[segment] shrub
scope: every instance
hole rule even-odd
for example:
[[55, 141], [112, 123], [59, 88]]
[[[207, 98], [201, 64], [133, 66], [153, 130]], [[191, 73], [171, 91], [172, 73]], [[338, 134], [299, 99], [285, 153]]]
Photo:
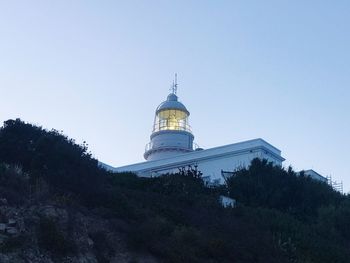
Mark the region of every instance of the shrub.
[[109, 262], [109, 258], [115, 253], [113, 246], [111, 246], [109, 241], [105, 232], [98, 231], [100, 232], [91, 233], [90, 236], [94, 243], [93, 248], [94, 248], [96, 257], [99, 263], [107, 263]]
[[28, 239], [26, 236], [22, 235], [18, 236], [10, 237], [8, 237], [1, 243], [0, 244], [0, 253], [9, 253], [14, 251], [15, 250], [23, 247]]
[[19, 166], [15, 165], [0, 164], [0, 197], [5, 198], [11, 204], [21, 204], [28, 197], [30, 187], [28, 175], [22, 171], [22, 170]]
[[277, 209], [286, 212], [302, 217], [315, 217], [320, 207], [338, 203], [344, 198], [341, 194], [333, 190], [330, 186], [325, 183], [317, 181], [307, 177], [301, 176], [297, 176], [295, 172], [290, 169], [287, 171], [264, 160], [254, 159], [248, 169], [243, 169], [236, 172], [232, 177], [227, 179], [227, 184], [231, 197], [235, 199], [242, 204], [255, 207], [264, 207]]

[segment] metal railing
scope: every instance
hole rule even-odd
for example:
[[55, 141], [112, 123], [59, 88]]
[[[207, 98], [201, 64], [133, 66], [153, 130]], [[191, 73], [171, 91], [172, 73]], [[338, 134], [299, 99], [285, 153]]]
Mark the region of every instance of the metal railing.
[[[145, 148], [145, 152], [146, 152], [152, 149], [155, 149], [163, 147], [164, 146], [153, 148], [153, 144], [154, 143], [150, 142], [146, 144]], [[199, 147], [199, 145], [195, 143], [193, 143], [193, 148], [192, 146], [193, 151], [198, 150], [196, 149], [201, 149], [201, 147]], [[175, 146], [169, 146], [169, 148], [173, 147], [177, 147]]]
[[186, 124], [180, 124], [176, 122], [170, 122], [167, 124], [162, 125], [158, 123], [153, 126], [153, 132], [164, 131], [162, 130], [177, 131], [185, 131], [191, 133], [192, 133], [192, 130], [190, 125]]

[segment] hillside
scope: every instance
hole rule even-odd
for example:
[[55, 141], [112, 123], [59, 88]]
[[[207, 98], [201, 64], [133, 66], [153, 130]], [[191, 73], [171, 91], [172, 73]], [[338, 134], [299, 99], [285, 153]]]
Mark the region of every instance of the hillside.
[[[189, 171], [155, 178], [141, 178], [129, 173], [113, 174], [100, 168], [97, 161], [91, 157], [86, 145], [79, 145], [56, 130], [48, 131], [20, 120], [8, 120], [0, 130], [0, 262], [173, 262], [292, 262], [309, 263], [350, 262], [350, 198], [333, 190], [327, 185], [296, 174], [291, 168], [286, 170], [257, 159], [253, 161], [250, 167], [236, 172], [235, 176], [229, 179], [226, 186], [208, 188], [197, 173]], [[223, 208], [218, 201], [220, 195], [226, 195], [238, 200], [237, 208]]]

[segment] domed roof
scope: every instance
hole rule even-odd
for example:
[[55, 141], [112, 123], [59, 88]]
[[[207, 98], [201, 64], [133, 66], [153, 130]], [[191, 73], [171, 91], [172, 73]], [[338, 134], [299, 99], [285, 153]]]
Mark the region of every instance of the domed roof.
[[167, 100], [163, 102], [158, 106], [156, 110], [156, 115], [159, 111], [169, 109], [180, 110], [185, 112], [189, 115], [190, 113], [182, 103], [178, 101], [178, 98], [176, 94], [172, 93], [170, 93], [167, 98]]

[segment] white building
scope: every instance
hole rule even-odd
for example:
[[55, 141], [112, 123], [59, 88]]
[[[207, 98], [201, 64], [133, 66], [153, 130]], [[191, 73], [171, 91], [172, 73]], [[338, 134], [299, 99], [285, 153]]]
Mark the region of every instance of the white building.
[[107, 165], [103, 165], [107, 169], [116, 172], [122, 172], [129, 171], [145, 177], [155, 176], [166, 173], [178, 172], [180, 168], [191, 166], [196, 166], [210, 181], [223, 182], [222, 172], [232, 172], [237, 169], [248, 166], [254, 158], [266, 159], [276, 165], [281, 166], [284, 159], [281, 155], [281, 151], [272, 145], [262, 139], [257, 139], [206, 149], [196, 148], [194, 145], [194, 136], [190, 127], [188, 118], [190, 113], [184, 105], [179, 101], [176, 94], [177, 84], [173, 84], [173, 92], [168, 95], [167, 99], [156, 108], [153, 130], [150, 139], [150, 143], [146, 145], [146, 149], [144, 154], [145, 162], [138, 163], [115, 168]]
[[[311, 178], [315, 180], [321, 181], [327, 183], [328, 183], [328, 179], [325, 177], [321, 175], [315, 171], [311, 169], [307, 170], [302, 171], [304, 172], [304, 176], [310, 177]], [[298, 172], [298, 174], [299, 176], [301, 172]]]

